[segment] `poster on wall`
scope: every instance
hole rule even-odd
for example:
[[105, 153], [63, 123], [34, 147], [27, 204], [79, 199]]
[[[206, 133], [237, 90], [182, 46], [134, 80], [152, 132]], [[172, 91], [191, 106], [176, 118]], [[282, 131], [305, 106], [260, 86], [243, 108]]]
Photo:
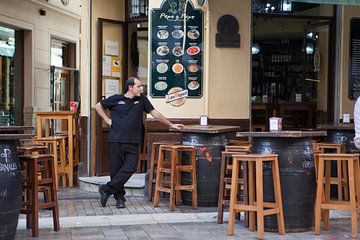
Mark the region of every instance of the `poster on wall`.
[[[152, 9], [151, 14], [151, 84], [150, 93], [152, 97], [166, 97], [166, 102], [170, 102], [180, 96], [191, 98], [199, 98], [202, 96], [203, 62], [203, 11], [200, 9], [195, 9], [191, 1], [183, 0], [164, 0], [159, 9]], [[177, 92], [182, 94], [175, 94], [178, 97], [171, 97]]]
[[348, 85], [349, 83], [348, 95], [349, 99], [358, 99], [356, 98], [360, 96], [360, 19], [351, 19], [350, 24], [350, 40], [349, 47], [350, 45], [349, 55], [349, 78]]

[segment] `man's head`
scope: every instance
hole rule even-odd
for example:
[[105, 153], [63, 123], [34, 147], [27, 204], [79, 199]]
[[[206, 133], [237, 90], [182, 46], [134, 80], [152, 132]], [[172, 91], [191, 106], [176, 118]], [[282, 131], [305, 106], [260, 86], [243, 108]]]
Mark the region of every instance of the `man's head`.
[[143, 86], [140, 80], [134, 77], [130, 77], [125, 83], [124, 89], [124, 93], [128, 95], [135, 96], [140, 96], [143, 91]]

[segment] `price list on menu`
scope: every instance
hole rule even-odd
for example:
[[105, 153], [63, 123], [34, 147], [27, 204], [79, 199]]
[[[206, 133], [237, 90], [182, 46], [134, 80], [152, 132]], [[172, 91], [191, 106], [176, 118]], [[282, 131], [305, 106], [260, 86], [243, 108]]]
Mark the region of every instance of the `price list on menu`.
[[151, 96], [156, 97], [163, 97], [170, 94], [186, 90], [189, 98], [202, 96], [202, 77], [203, 73], [202, 66], [203, 44], [203, 11], [200, 9], [195, 9], [191, 1], [179, 0], [165, 0], [159, 9], [152, 9], [151, 14]]

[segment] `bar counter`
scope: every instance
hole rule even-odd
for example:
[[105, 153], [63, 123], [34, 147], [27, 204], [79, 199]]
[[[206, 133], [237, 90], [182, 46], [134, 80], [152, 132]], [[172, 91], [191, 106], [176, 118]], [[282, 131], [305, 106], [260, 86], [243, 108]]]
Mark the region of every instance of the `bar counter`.
[[[252, 152], [260, 154], [276, 153], [279, 157], [280, 177], [285, 226], [287, 232], [298, 232], [310, 230], [312, 225], [313, 213], [315, 198], [315, 190], [316, 186], [313, 154], [312, 147], [312, 137], [326, 136], [326, 131], [277, 131], [275, 132], [237, 132], [236, 137], [252, 137]], [[264, 201], [274, 202], [274, 198], [273, 187], [271, 177], [271, 164], [267, 163], [263, 165], [264, 193]], [[277, 231], [277, 223], [276, 216], [265, 216], [265, 231]]]
[[[228, 142], [228, 137], [227, 133], [235, 132], [240, 130], [240, 126], [210, 125], [185, 125], [185, 127], [180, 130], [182, 133], [182, 144], [193, 146], [195, 147], [196, 167], [197, 179], [198, 201], [198, 206], [217, 206], [218, 202], [219, 181], [221, 158], [221, 151], [223, 151]], [[191, 194], [187, 192], [183, 192], [183, 203], [187, 205], [191, 205]], [[187, 176], [182, 177], [182, 181], [188, 182]], [[169, 129], [172, 131], [178, 131], [175, 129]], [[186, 161], [186, 157], [183, 157], [183, 161]]]

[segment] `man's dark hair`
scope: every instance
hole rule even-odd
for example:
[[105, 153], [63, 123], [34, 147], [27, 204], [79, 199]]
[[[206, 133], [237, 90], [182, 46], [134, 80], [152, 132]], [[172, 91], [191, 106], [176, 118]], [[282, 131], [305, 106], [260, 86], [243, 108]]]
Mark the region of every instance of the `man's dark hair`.
[[126, 93], [129, 89], [130, 86], [134, 86], [135, 84], [135, 80], [138, 79], [134, 77], [130, 77], [130, 78], [126, 80], [124, 88], [124, 93]]

